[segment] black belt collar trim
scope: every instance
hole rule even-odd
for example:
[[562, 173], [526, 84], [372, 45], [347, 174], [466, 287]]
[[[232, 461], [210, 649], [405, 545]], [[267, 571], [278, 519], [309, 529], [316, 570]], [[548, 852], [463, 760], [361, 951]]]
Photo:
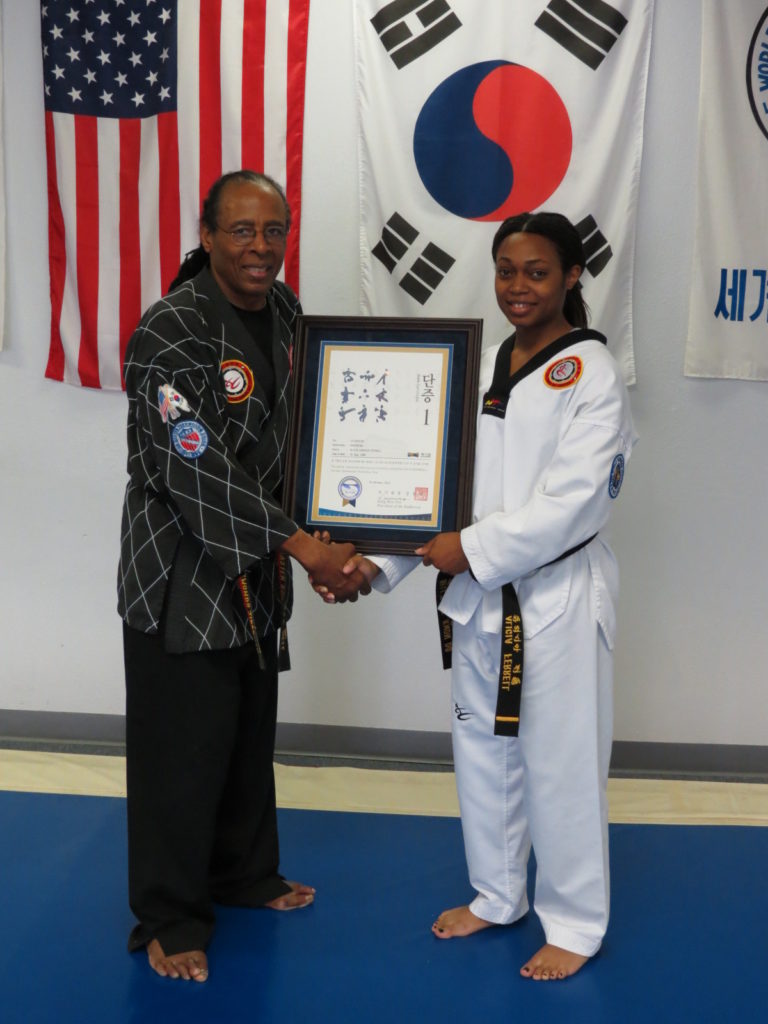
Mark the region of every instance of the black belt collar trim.
[[492, 382], [489, 389], [483, 397], [482, 414], [504, 418], [510, 394], [513, 388], [529, 375], [534, 372], [563, 350], [586, 340], [596, 340], [607, 345], [607, 338], [596, 330], [585, 328], [573, 330], [556, 339], [535, 355], [519, 370], [510, 376], [509, 370], [510, 358], [515, 345], [516, 333], [503, 341], [497, 354]]

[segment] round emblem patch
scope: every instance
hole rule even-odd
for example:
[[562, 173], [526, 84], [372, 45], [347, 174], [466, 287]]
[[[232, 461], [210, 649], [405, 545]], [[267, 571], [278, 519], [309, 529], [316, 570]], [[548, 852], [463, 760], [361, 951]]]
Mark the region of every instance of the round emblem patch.
[[232, 359], [222, 362], [221, 368], [227, 400], [231, 403], [238, 403], [244, 401], [251, 395], [254, 385], [254, 378], [251, 370], [243, 361]]
[[610, 473], [608, 491], [609, 489], [609, 495], [613, 500], [618, 496], [623, 480], [625, 468], [625, 460], [623, 454], [617, 454], [613, 460]]
[[362, 484], [357, 477], [351, 475], [343, 477], [338, 485], [338, 492], [342, 499], [343, 505], [351, 504], [353, 507], [362, 491]]
[[172, 441], [178, 453], [183, 457], [189, 459], [196, 459], [203, 455], [208, 446], [208, 434], [204, 427], [196, 421], [186, 420], [177, 424], [172, 431]]
[[544, 373], [544, 381], [550, 388], [560, 389], [572, 386], [579, 380], [583, 371], [583, 362], [578, 356], [570, 355], [551, 363]]
[[768, 65], [768, 45], [765, 40], [768, 35], [768, 8], [766, 8], [756, 25], [749, 48], [747, 62], [747, 86], [749, 99], [753, 114], [757, 123], [764, 135], [768, 138], [768, 107], [761, 95], [765, 90], [765, 84]]

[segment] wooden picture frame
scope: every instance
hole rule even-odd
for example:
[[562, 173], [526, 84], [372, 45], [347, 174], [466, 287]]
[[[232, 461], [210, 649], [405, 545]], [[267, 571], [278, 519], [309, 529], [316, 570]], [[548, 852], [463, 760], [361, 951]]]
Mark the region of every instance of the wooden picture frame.
[[409, 553], [438, 533], [457, 531], [470, 523], [482, 320], [363, 317], [301, 316], [298, 322], [293, 358], [294, 398], [284, 495], [284, 509], [305, 531], [327, 530], [334, 541], [350, 541], [363, 553]]

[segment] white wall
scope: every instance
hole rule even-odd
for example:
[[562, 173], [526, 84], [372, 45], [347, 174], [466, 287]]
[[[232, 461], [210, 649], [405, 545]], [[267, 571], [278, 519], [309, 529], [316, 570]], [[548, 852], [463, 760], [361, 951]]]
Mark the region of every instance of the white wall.
[[[682, 376], [692, 238], [700, 16], [698, 0], [658, 1], [651, 63], [639, 221], [634, 336], [639, 379], [631, 397], [640, 439], [610, 531], [623, 570], [616, 694], [616, 739], [677, 742], [768, 744], [768, 717], [763, 666], [767, 663], [768, 537], [763, 527], [768, 498], [761, 431], [768, 421], [768, 384], [695, 381]], [[0, 355], [0, 708], [121, 714], [123, 705], [120, 624], [115, 613], [115, 574], [124, 473], [124, 397], [44, 381], [49, 315], [46, 246], [46, 194], [37, 3], [2, 0], [8, 267], [7, 347]], [[291, 635], [294, 670], [283, 678], [280, 711], [282, 721], [442, 731], [449, 727], [448, 681], [440, 669], [431, 571], [413, 575], [394, 597], [374, 596], [353, 606], [326, 609], [300, 582]], [[358, 249], [350, 4], [337, 0], [313, 0], [308, 79], [302, 299], [308, 313], [357, 313]], [[489, 280], [489, 331], [495, 317]]]

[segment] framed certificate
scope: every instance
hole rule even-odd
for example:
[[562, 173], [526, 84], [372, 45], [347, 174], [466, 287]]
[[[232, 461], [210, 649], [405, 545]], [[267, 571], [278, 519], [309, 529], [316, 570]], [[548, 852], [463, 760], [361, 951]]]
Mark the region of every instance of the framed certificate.
[[327, 530], [335, 541], [350, 541], [364, 553], [409, 553], [439, 532], [460, 530], [470, 522], [472, 481], [482, 321], [472, 320], [300, 316], [294, 353], [294, 405], [290, 436], [284, 500], [285, 511], [306, 531]]

